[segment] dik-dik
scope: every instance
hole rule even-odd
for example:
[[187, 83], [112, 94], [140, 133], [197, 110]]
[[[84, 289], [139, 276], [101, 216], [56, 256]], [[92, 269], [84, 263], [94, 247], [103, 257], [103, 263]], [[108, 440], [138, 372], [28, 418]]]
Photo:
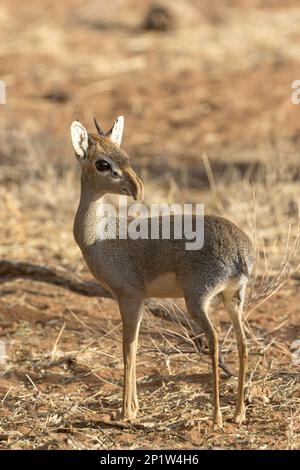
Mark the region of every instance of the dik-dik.
[[254, 248], [249, 238], [242, 230], [225, 218], [209, 215], [204, 215], [204, 242], [202, 248], [197, 250], [187, 250], [184, 238], [176, 239], [171, 235], [170, 239], [152, 239], [112, 238], [99, 236], [99, 219], [104, 195], [108, 193], [132, 196], [136, 200], [143, 199], [143, 183], [130, 165], [128, 156], [120, 147], [125, 119], [120, 115], [109, 132], [104, 133], [95, 120], [97, 133], [88, 133], [80, 121], [74, 121], [71, 126], [71, 136], [76, 158], [81, 163], [81, 196], [74, 223], [74, 237], [91, 272], [103, 287], [112, 293], [118, 303], [122, 319], [123, 329], [124, 381], [122, 418], [132, 420], [137, 416], [138, 404], [136, 385], [136, 356], [139, 330], [145, 299], [152, 297], [169, 298], [184, 297], [188, 311], [199, 324], [205, 333], [212, 362], [213, 402], [213, 423], [219, 427], [223, 426], [219, 400], [218, 354], [218, 335], [208, 315], [210, 305], [216, 297], [221, 298], [232, 322], [236, 335], [239, 359], [239, 370], [238, 393], [234, 421], [239, 424], [245, 419], [244, 391], [247, 366], [247, 345], [243, 327], [242, 314], [246, 287], [254, 262]]

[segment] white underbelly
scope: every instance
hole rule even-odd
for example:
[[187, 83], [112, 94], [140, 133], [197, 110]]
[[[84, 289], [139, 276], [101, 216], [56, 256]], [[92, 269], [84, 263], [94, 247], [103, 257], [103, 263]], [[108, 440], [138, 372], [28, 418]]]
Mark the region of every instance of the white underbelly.
[[183, 297], [183, 294], [181, 286], [176, 277], [176, 274], [172, 272], [168, 272], [161, 275], [145, 284], [147, 298], [148, 297], [154, 297], [165, 298], [172, 297], [174, 298], [179, 297]]

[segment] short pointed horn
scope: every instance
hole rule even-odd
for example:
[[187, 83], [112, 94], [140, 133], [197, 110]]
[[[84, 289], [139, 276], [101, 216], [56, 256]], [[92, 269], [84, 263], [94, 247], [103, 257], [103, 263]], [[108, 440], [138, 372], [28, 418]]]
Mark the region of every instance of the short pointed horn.
[[104, 136], [105, 135], [103, 131], [97, 121], [95, 117], [94, 116], [94, 120], [95, 126], [99, 135], [102, 136]]

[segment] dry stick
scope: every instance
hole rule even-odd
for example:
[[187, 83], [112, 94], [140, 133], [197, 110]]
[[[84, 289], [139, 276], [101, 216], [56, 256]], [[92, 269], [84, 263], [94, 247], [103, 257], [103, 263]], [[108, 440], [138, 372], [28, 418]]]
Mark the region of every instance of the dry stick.
[[51, 357], [54, 358], [56, 354], [58, 344], [64, 330], [66, 325], [66, 323], [63, 323], [63, 324], [57, 337], [51, 352]]
[[[245, 317], [246, 321], [248, 318], [253, 312], [254, 311], [262, 305], [268, 300], [272, 297], [274, 296], [274, 294], [278, 292], [281, 288], [288, 280], [290, 278], [286, 278], [278, 285], [267, 295], [263, 298], [256, 304], [246, 313]], [[296, 269], [299, 269], [299, 265], [298, 265]]]
[[10, 386], [8, 390], [4, 396], [1, 402], [2, 404], [2, 406], [4, 406], [4, 402], [13, 388], [13, 386]]
[[28, 374], [25, 374], [25, 375], [29, 381], [36, 391], [38, 391], [38, 388], [37, 387], [31, 378]]
[[48, 283], [60, 286], [82, 295], [93, 297], [98, 296], [112, 298], [112, 295], [103, 289], [94, 281], [84, 281], [62, 268], [51, 268], [45, 265], [41, 265], [8, 260], [0, 260], [0, 283], [19, 278], [27, 278], [36, 281]]
[[293, 312], [290, 312], [286, 317], [281, 323], [271, 330], [262, 334], [263, 337], [272, 334], [277, 331], [281, 329], [289, 320]]
[[[192, 358], [188, 358], [185, 354], [192, 354], [192, 351], [185, 351], [176, 347], [167, 339], [166, 334], [171, 334], [176, 337], [179, 336], [184, 342], [193, 344], [195, 352], [199, 354], [200, 353], [207, 355], [211, 354], [202, 347], [198, 346], [197, 341], [197, 336], [192, 328], [191, 329], [193, 336], [182, 327], [184, 331], [185, 335], [178, 333], [163, 327], [159, 328], [159, 332], [163, 339], [171, 346], [171, 351], [173, 348], [177, 354], [183, 355], [192, 362], [196, 362]], [[229, 376], [236, 376], [226, 365], [223, 360], [221, 348], [219, 351], [219, 367]], [[163, 354], [164, 354], [162, 350], [158, 348], [152, 338], [152, 341], [158, 350]], [[170, 352], [165, 355], [169, 356]]]

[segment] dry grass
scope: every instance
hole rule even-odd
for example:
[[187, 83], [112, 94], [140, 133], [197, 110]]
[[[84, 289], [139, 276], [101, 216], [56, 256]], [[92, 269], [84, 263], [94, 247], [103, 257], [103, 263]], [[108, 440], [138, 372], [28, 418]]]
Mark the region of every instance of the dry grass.
[[[248, 423], [239, 430], [227, 420], [233, 413], [236, 378], [223, 378], [221, 391], [223, 412], [226, 417], [225, 433], [212, 432], [209, 418], [211, 411], [211, 388], [207, 356], [199, 357], [192, 348], [182, 347], [182, 331], [177, 329], [177, 335], [170, 331], [168, 326], [146, 316], [141, 333], [141, 343], [138, 361], [141, 415], [133, 425], [111, 421], [110, 417], [114, 415], [121, 404], [122, 396], [121, 381], [122, 369], [120, 335], [121, 325], [115, 310], [108, 304], [101, 304], [100, 317], [88, 313], [92, 306], [88, 305], [85, 312], [73, 315], [73, 309], [68, 306], [63, 318], [44, 321], [37, 324], [19, 321], [14, 333], [9, 333], [14, 339], [9, 347], [11, 357], [4, 372], [4, 383], [11, 384], [2, 398], [2, 439], [4, 447], [15, 448], [130, 448], [148, 447], [247, 448], [299, 448], [299, 386], [297, 382], [297, 373], [291, 365], [290, 355], [285, 342], [268, 336], [268, 330], [255, 329], [256, 337], [249, 341], [251, 370], [248, 391]], [[222, 344], [227, 363], [231, 364], [235, 355], [231, 336]], [[101, 312], [110, 308], [113, 317], [105, 322]], [[227, 322], [222, 328], [223, 335], [228, 327]]]
[[[0, 9], [2, 78], [6, 82], [9, 100], [0, 116], [0, 257], [63, 267], [85, 278], [89, 275], [72, 235], [72, 223], [79, 195], [79, 173], [72, 156], [68, 133], [69, 122], [78, 117], [90, 124], [95, 113], [107, 127], [116, 114], [126, 114], [125, 145], [146, 185], [146, 202], [205, 202], [206, 211], [226, 216], [244, 228], [257, 245], [257, 262], [245, 315], [250, 357], [249, 380], [247, 395], [247, 423], [239, 429], [230, 421], [234, 407], [237, 379], [222, 374], [221, 402], [225, 420], [224, 433], [211, 430], [211, 389], [209, 358], [199, 335], [197, 345], [190, 339], [198, 334], [193, 324], [184, 326], [155, 318], [146, 312], [142, 326], [138, 362], [138, 383], [141, 412], [136, 424], [125, 424], [112, 420], [122, 403], [121, 323], [115, 303], [109, 299], [84, 298], [61, 288], [26, 280], [1, 283], [0, 318], [1, 338], [7, 346], [7, 362], [1, 366], [0, 389], [0, 448], [21, 449], [183, 448], [300, 449], [299, 390], [299, 367], [292, 362], [292, 343], [300, 337], [299, 310], [299, 280], [295, 274], [299, 264], [299, 138], [298, 109], [290, 103], [290, 82], [297, 78], [299, 67], [297, 50], [299, 9], [296, 1], [290, 0], [285, 7], [257, 0], [256, 8], [240, 0], [171, 2], [177, 27], [168, 33], [143, 32], [140, 27], [149, 2], [119, 1], [121, 23], [116, 23], [114, 8], [100, 8], [97, 2], [66, 0], [54, 6], [35, 0], [29, 5], [14, 7], [14, 1], [4, 2]], [[235, 372], [237, 364], [236, 348], [232, 330], [224, 310], [220, 308], [211, 316], [220, 334], [223, 356], [228, 367]], [[166, 305], [174, 317], [185, 309], [181, 302]]]
[[[245, 228], [256, 241], [260, 258], [249, 303], [246, 323], [250, 345], [250, 376], [248, 392], [248, 425], [238, 430], [227, 420], [224, 434], [214, 433], [210, 429], [211, 400], [208, 351], [199, 351], [190, 337], [196, 334], [193, 328], [171, 325], [146, 314], [142, 329], [138, 362], [141, 414], [137, 422], [131, 425], [110, 421], [122, 402], [121, 324], [111, 300], [93, 306], [92, 310], [80, 300], [72, 298], [71, 305], [61, 291], [53, 306], [52, 296], [57, 292], [53, 287], [38, 296], [35, 287], [25, 281], [18, 286], [22, 294], [17, 303], [25, 308], [24, 320], [10, 322], [4, 313], [2, 326], [6, 332], [9, 358], [2, 377], [2, 447], [17, 448], [95, 448], [149, 447], [299, 448], [299, 374], [291, 362], [290, 340], [276, 336], [297, 321], [296, 305], [287, 314], [281, 315], [279, 307], [265, 318], [262, 313], [278, 303], [277, 289], [287, 282], [289, 289], [295, 290], [288, 279], [298, 263], [298, 202], [297, 185], [288, 166], [286, 172], [282, 171], [287, 154], [278, 152], [276, 162], [266, 176], [263, 170], [253, 183], [233, 170], [216, 182], [208, 159], [206, 163], [211, 189], [208, 199], [211, 210], [228, 216]], [[40, 152], [37, 160], [37, 152], [30, 142], [21, 149], [23, 163], [18, 169], [4, 168], [3, 206], [1, 212], [4, 241], [2, 256], [61, 265], [86, 276], [86, 269], [72, 239], [71, 226], [77, 193], [77, 173], [72, 169], [63, 169], [58, 172]], [[223, 356], [228, 367], [236, 371], [235, 342], [228, 321], [222, 309], [212, 315], [221, 335]], [[201, 199], [201, 193], [181, 186], [172, 178], [164, 190], [155, 186], [155, 180], [146, 183], [146, 194], [158, 193], [159, 200], [185, 200], [188, 193], [193, 201]], [[227, 378], [224, 374], [221, 392], [223, 414], [228, 417], [232, 416], [237, 377]], [[13, 309], [16, 294], [14, 284], [10, 284], [4, 294], [2, 305]], [[45, 317], [40, 321], [37, 314], [41, 307], [40, 295], [46, 300], [47, 310], [55, 312], [58, 318]], [[24, 139], [20, 140], [14, 135], [14, 143], [24, 145]], [[171, 304], [168, 308], [176, 318], [176, 310]], [[278, 419], [280, 423], [275, 433], [273, 427]], [[112, 318], [105, 321], [107, 310]], [[274, 159], [270, 149], [267, 158]]]

